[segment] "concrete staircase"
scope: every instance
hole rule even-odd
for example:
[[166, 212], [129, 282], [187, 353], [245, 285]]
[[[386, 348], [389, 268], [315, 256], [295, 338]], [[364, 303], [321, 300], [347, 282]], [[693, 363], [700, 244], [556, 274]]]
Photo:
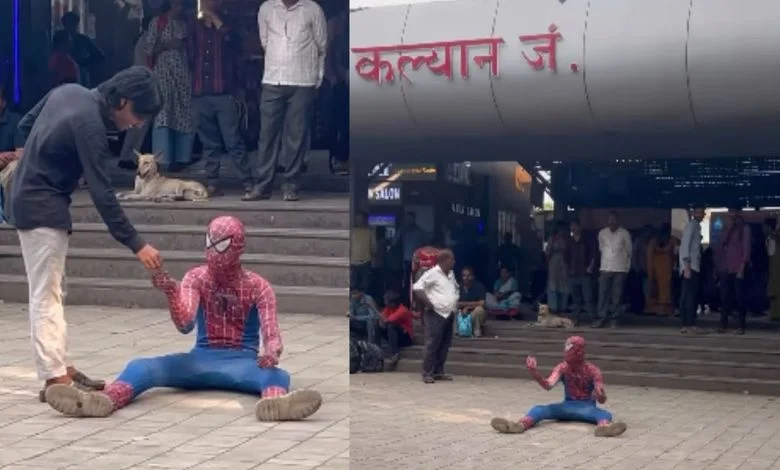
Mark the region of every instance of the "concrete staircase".
[[[204, 261], [205, 232], [208, 222], [215, 216], [229, 214], [239, 217], [247, 227], [247, 247], [243, 260], [244, 266], [266, 277], [275, 286], [280, 312], [343, 315], [347, 309], [348, 295], [349, 200], [347, 194], [319, 194], [303, 193], [304, 200], [294, 203], [278, 201], [241, 202], [236, 195], [220, 198], [204, 203], [153, 203], [149, 202], [123, 203], [124, 209], [141, 234], [162, 253], [166, 269], [179, 279], [187, 270]], [[86, 193], [76, 193], [71, 210], [74, 224], [67, 264], [67, 304], [153, 308], [166, 306], [165, 297], [151, 287], [148, 275], [132, 253], [112, 239]], [[17, 236], [14, 230], [6, 226], [0, 226], [0, 299], [9, 302], [26, 302], [28, 289]]]
[[[609, 330], [578, 329], [558, 330], [530, 327], [528, 323], [493, 321], [485, 338], [455, 338], [448, 359], [448, 372], [457, 375], [531, 379], [525, 367], [525, 359], [528, 354], [536, 355], [541, 373], [548, 374], [554, 366], [562, 360], [565, 338], [577, 334], [587, 339], [587, 358], [601, 369], [607, 384], [746, 393], [780, 396], [780, 355], [777, 332], [750, 331], [744, 336], [722, 335], [682, 335], [674, 328], [632, 327]], [[423, 352], [422, 325], [417, 325], [416, 345], [403, 351], [399, 371], [419, 372]]]

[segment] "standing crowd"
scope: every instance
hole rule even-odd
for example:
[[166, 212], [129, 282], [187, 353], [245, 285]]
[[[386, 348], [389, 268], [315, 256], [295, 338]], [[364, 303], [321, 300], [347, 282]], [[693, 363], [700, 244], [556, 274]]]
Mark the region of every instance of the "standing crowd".
[[[260, 125], [258, 152], [247, 152], [246, 139], [245, 85], [248, 73], [242, 53], [244, 40], [239, 25], [233, 24], [223, 12], [222, 0], [202, 0], [198, 12], [187, 10], [184, 0], [164, 0], [157, 16], [145, 18], [135, 46], [134, 65], [150, 67], [157, 78], [164, 105], [154, 119], [126, 132], [120, 163], [123, 168], [135, 168], [135, 152], [142, 148], [147, 135], [151, 130], [151, 148], [164, 172], [177, 172], [195, 163], [193, 148], [196, 134], [201, 144], [209, 197], [221, 196], [220, 178], [222, 154], [228, 154], [244, 185], [243, 201], [270, 199], [277, 172], [283, 173], [282, 198], [288, 201], [298, 200], [300, 177], [306, 171], [305, 158], [311, 144], [315, 105], [319, 93], [330, 97], [329, 136], [331, 156], [335, 172], [346, 173], [348, 157], [348, 98], [347, 1], [329, 0], [321, 6], [312, 0], [268, 0], [262, 3], [257, 15], [259, 39], [263, 52], [262, 88], [259, 99]], [[80, 17], [71, 11], [61, 19], [63, 29], [54, 35], [49, 65], [52, 88], [67, 83], [80, 83], [88, 88], [95, 68], [106, 59], [89, 37], [78, 32]]]
[[[489, 315], [516, 316], [531, 310], [534, 303], [545, 304], [553, 315], [573, 317], [576, 323], [590, 319], [593, 328], [618, 327], [622, 316], [630, 309], [637, 313], [650, 312], [664, 316], [680, 315], [681, 334], [699, 334], [708, 332], [697, 327], [699, 317], [711, 311], [720, 311], [719, 333], [728, 332], [734, 316], [733, 334], [745, 334], [749, 310], [756, 310], [756, 297], [764, 300], [757, 309], [762, 312], [768, 306], [771, 319], [780, 320], [780, 256], [776, 247], [780, 236], [773, 218], [763, 222], [763, 238], [756, 239], [740, 210], [730, 210], [726, 228], [708, 245], [704, 247], [701, 224], [705, 216], [704, 208], [689, 210], [689, 218], [679, 239], [672, 235], [670, 224], [665, 224], [658, 230], [645, 228], [634, 237], [622, 224], [616, 211], [609, 212], [607, 223], [592, 239], [587, 236], [578, 220], [555, 224], [550, 236], [542, 246], [544, 263], [542, 274], [547, 283], [539, 292], [526, 294], [518, 281], [525, 254], [508, 233], [498, 248], [498, 276], [490, 290], [479, 280], [474, 267], [458, 261], [455, 251], [442, 243], [430, 243], [432, 237], [418, 227], [413, 213], [406, 214], [403, 224], [392, 239], [386, 239], [383, 227], [369, 227], [366, 213], [357, 212], [352, 234], [351, 271], [352, 301], [348, 315], [353, 336], [374, 344], [394, 367], [402, 347], [413, 343], [413, 317], [420, 316], [425, 327], [425, 354], [422, 379], [427, 383], [449, 379], [443, 368], [453, 336], [478, 337], [483, 336]], [[400, 282], [388, 278], [387, 264], [395, 248], [404, 262]], [[409, 290], [408, 306], [398, 299]], [[404, 332], [402, 336], [388, 333], [391, 329]], [[530, 276], [532, 290], [535, 283], [536, 274]]]

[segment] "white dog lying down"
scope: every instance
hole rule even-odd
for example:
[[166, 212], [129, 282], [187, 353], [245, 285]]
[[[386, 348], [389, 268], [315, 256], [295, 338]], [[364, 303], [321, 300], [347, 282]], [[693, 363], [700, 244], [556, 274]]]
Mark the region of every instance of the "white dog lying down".
[[138, 168], [133, 191], [117, 193], [117, 198], [121, 200], [134, 201], [145, 200], [158, 202], [169, 201], [187, 201], [200, 202], [208, 200], [208, 194], [205, 186], [198, 182], [165, 177], [159, 174], [157, 158], [161, 155], [151, 154], [141, 154], [137, 152], [138, 160]]

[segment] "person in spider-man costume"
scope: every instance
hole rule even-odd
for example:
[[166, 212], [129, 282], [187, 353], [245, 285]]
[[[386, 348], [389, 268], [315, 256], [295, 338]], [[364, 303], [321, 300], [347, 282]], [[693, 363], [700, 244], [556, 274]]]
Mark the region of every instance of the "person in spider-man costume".
[[180, 284], [164, 271], [153, 275], [153, 285], [167, 295], [172, 322], [183, 335], [197, 329], [196, 345], [190, 352], [132, 360], [116, 380], [101, 392], [86, 392], [67, 385], [52, 385], [46, 389], [46, 399], [52, 408], [67, 415], [79, 417], [104, 417], [125, 406], [143, 392], [156, 387], [170, 387], [188, 390], [220, 390], [240, 392], [262, 396], [256, 406], [256, 416], [261, 421], [301, 420], [315, 413], [321, 405], [321, 395], [313, 390], [290, 391], [290, 375], [277, 366], [283, 348], [277, 318], [275, 294], [270, 284], [258, 274], [242, 269], [240, 258], [245, 246], [245, 229], [240, 219], [224, 215], [211, 221], [206, 236], [206, 264], [190, 269]]
[[626, 429], [625, 423], [613, 421], [612, 414], [603, 408], [598, 407], [596, 403], [603, 404], [607, 401], [601, 371], [594, 365], [585, 361], [585, 340], [577, 335], [567, 339], [564, 350], [564, 361], [555, 367], [550, 376], [546, 379], [538, 372], [536, 359], [532, 356], [527, 357], [526, 365], [532, 376], [545, 390], [549, 390], [560, 381], [564, 384], [564, 401], [556, 404], [534, 406], [519, 422], [513, 422], [503, 418], [493, 418], [491, 425], [497, 431], [503, 433], [522, 433], [544, 420], [570, 421], [590, 423], [596, 425], [595, 433], [596, 437], [615, 437], [624, 433]]

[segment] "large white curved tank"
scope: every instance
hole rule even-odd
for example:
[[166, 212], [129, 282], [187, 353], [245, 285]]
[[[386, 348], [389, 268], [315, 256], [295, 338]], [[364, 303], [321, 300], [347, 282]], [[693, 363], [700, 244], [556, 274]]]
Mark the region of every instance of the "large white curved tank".
[[351, 131], [355, 156], [370, 151], [374, 158], [417, 160], [434, 156], [458, 159], [590, 158], [640, 157], [653, 158], [780, 155], [780, 79], [780, 2], [773, 0], [452, 0], [362, 9], [351, 14]]

